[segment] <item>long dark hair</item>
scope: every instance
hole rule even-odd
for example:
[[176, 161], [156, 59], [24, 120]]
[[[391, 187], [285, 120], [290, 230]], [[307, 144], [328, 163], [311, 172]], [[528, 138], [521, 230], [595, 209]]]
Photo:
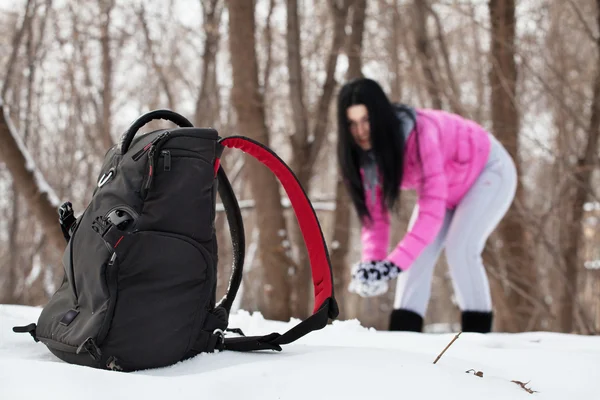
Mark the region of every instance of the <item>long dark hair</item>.
[[355, 105], [363, 105], [367, 107], [369, 119], [371, 150], [375, 158], [383, 192], [382, 205], [391, 211], [399, 204], [400, 188], [403, 174], [404, 148], [405, 144], [400, 121], [396, 115], [392, 104], [378, 83], [368, 78], [358, 78], [350, 81], [343, 85], [338, 96], [337, 112], [338, 116], [338, 160], [341, 173], [355, 208], [361, 220], [367, 218], [371, 220], [371, 216], [366, 206], [362, 180], [360, 174], [361, 160], [364, 152], [355, 141], [350, 131], [346, 112], [349, 107]]

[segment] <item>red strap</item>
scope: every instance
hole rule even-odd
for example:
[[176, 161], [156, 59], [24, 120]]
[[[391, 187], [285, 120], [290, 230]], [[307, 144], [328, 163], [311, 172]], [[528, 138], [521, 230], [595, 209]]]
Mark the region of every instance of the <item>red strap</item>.
[[249, 138], [242, 136], [230, 136], [219, 140], [220, 144], [226, 147], [239, 149], [252, 156], [270, 169], [279, 179], [289, 198], [299, 223], [307, 249], [311, 265], [315, 297], [314, 312], [315, 314], [329, 298], [333, 298], [333, 283], [331, 265], [321, 228], [316, 214], [306, 194], [292, 171], [272, 150]]

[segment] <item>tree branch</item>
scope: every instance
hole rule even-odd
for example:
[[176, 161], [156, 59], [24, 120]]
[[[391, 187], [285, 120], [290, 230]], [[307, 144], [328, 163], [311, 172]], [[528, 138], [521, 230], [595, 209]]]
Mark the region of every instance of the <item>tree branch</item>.
[[315, 122], [311, 140], [307, 140], [308, 156], [309, 176], [312, 175], [312, 171], [319, 152], [325, 139], [329, 119], [328, 114], [336, 83], [334, 76], [339, 54], [344, 42], [346, 21], [349, 4], [349, 0], [344, 0], [337, 2], [334, 0], [329, 1], [334, 21], [334, 29], [332, 42], [326, 64], [326, 76], [321, 95], [318, 102], [315, 118]]
[[426, 2], [424, 2], [428, 11], [433, 17], [436, 24], [437, 32], [437, 38], [444, 61], [444, 65], [452, 93], [450, 96], [447, 96], [453, 110], [455, 112], [464, 116], [464, 109], [461, 103], [461, 93], [456, 81], [451, 65], [448, 48], [445, 37], [443, 33], [443, 25], [440, 18], [431, 5]]
[[427, 26], [427, 9], [426, 0], [414, 0], [414, 6], [416, 14], [416, 31], [415, 31], [418, 53], [420, 57], [426, 80], [427, 80], [426, 85], [427, 90], [433, 103], [433, 108], [442, 109], [443, 105], [441, 97], [441, 91], [437, 76], [434, 70], [434, 62], [429, 40]]
[[8, 108], [0, 102], [0, 154], [16, 183], [14, 187], [27, 203], [30, 211], [35, 217], [48, 237], [50, 242], [56, 251], [62, 251], [66, 245], [57, 219], [57, 211], [60, 201], [37, 167], [22, 141], [10, 119]]
[[15, 66], [20, 47], [21, 42], [25, 32], [28, 30], [33, 18], [32, 13], [35, 4], [35, 0], [27, 0], [23, 21], [20, 28], [15, 33], [12, 44], [12, 51], [6, 66], [6, 72], [0, 96], [0, 99], [6, 100], [6, 96], [11, 84]]
[[158, 61], [157, 56], [154, 50], [154, 45], [150, 35], [146, 18], [146, 13], [143, 3], [137, 11], [138, 18], [139, 18], [144, 35], [146, 46], [150, 56], [153, 67], [159, 79], [159, 81], [167, 97], [168, 106], [170, 109], [174, 109], [175, 105], [174, 97], [171, 91], [170, 86], [162, 65]]
[[599, 36], [595, 34], [591, 27], [586, 21], [583, 12], [575, 1], [571, 0], [567, 0], [568, 2], [572, 7], [581, 23], [582, 23], [584, 29], [592, 41], [597, 42], [600, 40]]

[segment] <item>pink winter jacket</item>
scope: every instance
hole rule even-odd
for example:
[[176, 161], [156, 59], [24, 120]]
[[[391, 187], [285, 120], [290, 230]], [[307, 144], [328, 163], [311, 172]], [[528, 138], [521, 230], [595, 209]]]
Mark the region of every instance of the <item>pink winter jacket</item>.
[[400, 189], [415, 189], [418, 196], [418, 215], [411, 229], [389, 255], [388, 253], [390, 222], [388, 212], [381, 205], [382, 190], [378, 184], [375, 189], [374, 202], [369, 189], [365, 194], [367, 207], [373, 219], [372, 223], [364, 223], [361, 230], [362, 250], [362, 260], [390, 260], [404, 270], [408, 269], [425, 248], [435, 239], [442, 225], [446, 210], [455, 208], [479, 175], [488, 160], [490, 145], [488, 134], [484, 129], [473, 122], [443, 111], [423, 109], [417, 109], [417, 130], [421, 161], [418, 161], [414, 127], [405, 145], [404, 171]]

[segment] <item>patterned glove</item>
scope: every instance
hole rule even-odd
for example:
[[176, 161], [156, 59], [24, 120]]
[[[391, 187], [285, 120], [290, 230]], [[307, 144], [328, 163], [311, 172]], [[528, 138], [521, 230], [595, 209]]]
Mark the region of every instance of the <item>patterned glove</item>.
[[360, 262], [354, 265], [352, 269], [352, 280], [348, 288], [349, 291], [358, 294], [362, 297], [371, 297], [383, 294], [388, 291], [388, 281], [398, 276], [401, 271], [400, 268], [390, 261], [369, 261], [367, 262]]
[[354, 265], [352, 271], [352, 279], [362, 283], [388, 281], [397, 277], [402, 270], [392, 262], [383, 260], [385, 261], [373, 261], [361, 262]]

